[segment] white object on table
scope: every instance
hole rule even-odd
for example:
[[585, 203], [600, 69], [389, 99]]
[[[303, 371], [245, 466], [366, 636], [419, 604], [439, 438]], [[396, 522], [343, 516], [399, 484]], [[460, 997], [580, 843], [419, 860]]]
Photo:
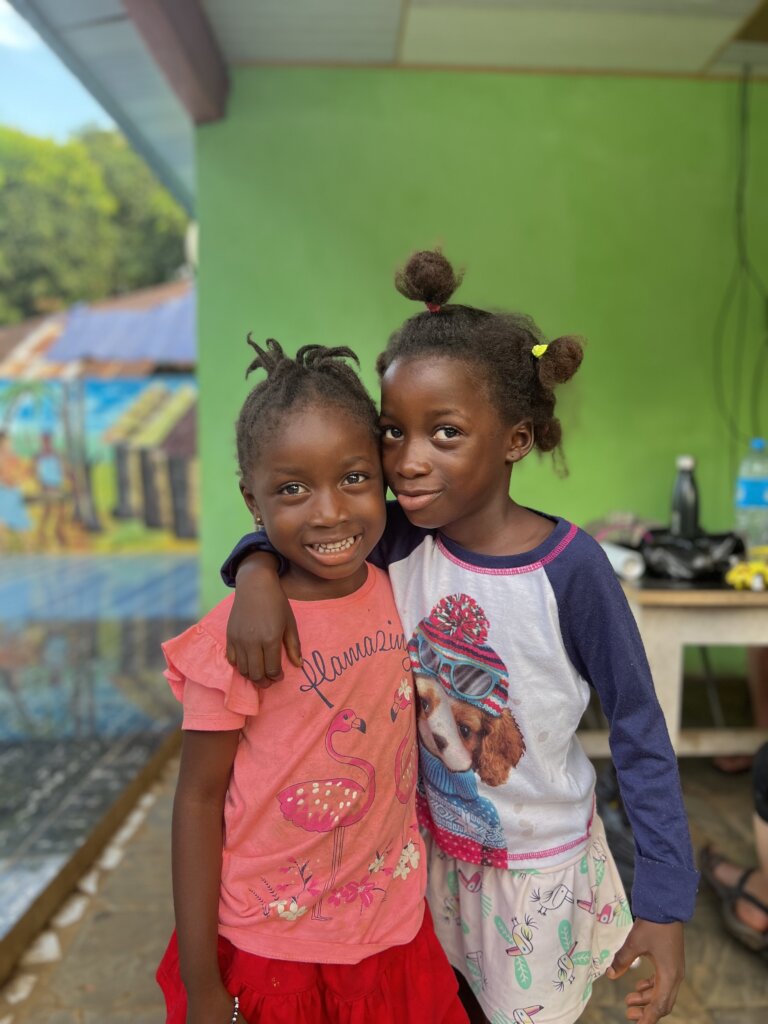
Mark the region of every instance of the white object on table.
[[646, 566], [644, 559], [639, 552], [623, 546], [606, 541], [600, 543], [614, 571], [621, 579], [631, 582], [638, 580], [645, 574]]

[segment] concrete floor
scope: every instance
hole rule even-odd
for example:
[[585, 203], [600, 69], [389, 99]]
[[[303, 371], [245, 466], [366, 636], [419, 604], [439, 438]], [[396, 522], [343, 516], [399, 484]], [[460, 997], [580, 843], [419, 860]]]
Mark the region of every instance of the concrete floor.
[[[0, 998], [0, 1024], [156, 1024], [163, 1020], [163, 1002], [152, 975], [172, 928], [169, 857], [170, 815], [176, 764], [173, 760], [156, 786], [150, 790], [107, 850], [93, 876], [86, 876], [85, 889], [96, 890], [94, 895], [80, 893], [81, 903], [67, 903], [73, 916], [81, 905], [83, 914], [76, 922], [53, 925], [47, 934], [49, 946], [60, 946], [60, 958], [48, 963], [22, 965]], [[716, 897], [703, 885], [694, 919], [687, 928], [687, 974], [673, 1014], [666, 1019], [674, 1024], [763, 1024], [768, 1018], [768, 963], [735, 943], [722, 929]], [[706, 760], [686, 760], [681, 764], [685, 792], [696, 849], [708, 840], [746, 863], [750, 861], [751, 806], [748, 775], [726, 777], [716, 772]], [[634, 983], [634, 976], [625, 982], [599, 981], [582, 1020], [585, 1024], [613, 1024], [624, 1018], [623, 997]], [[32, 993], [16, 1002], [8, 1001], [29, 987]]]

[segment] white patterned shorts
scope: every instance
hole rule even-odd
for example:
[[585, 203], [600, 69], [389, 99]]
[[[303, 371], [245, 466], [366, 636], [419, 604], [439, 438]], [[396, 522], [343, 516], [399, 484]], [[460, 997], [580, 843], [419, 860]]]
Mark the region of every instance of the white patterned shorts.
[[593, 983], [604, 973], [629, 932], [633, 921], [620, 877], [607, 843], [601, 819], [595, 814], [589, 841], [571, 860], [550, 868], [507, 871], [465, 863], [444, 854], [428, 836], [428, 898], [437, 934], [451, 964], [463, 974], [492, 1024], [570, 1024], [581, 1016], [591, 994]]

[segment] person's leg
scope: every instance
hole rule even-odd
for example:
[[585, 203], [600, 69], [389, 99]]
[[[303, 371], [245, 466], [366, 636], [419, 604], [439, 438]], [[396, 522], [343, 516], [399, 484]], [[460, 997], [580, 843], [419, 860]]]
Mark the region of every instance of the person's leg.
[[[768, 907], [768, 743], [762, 746], [755, 755], [753, 767], [754, 839], [757, 865], [741, 885], [742, 890]], [[749, 900], [737, 898], [734, 904], [734, 911], [739, 920], [757, 932], [768, 932], [768, 912]], [[744, 867], [723, 859], [713, 867], [713, 873], [716, 880], [726, 886], [733, 888], [739, 886], [745, 871]]]
[[[747, 679], [753, 725], [758, 728], [768, 728], [768, 647], [749, 647], [747, 651]], [[719, 770], [727, 774], [737, 774], [748, 771], [752, 765], [753, 759], [751, 755], [722, 755], [714, 758], [713, 763]]]
[[747, 648], [747, 675], [752, 708], [754, 725], [760, 728], [768, 728], [768, 646]]

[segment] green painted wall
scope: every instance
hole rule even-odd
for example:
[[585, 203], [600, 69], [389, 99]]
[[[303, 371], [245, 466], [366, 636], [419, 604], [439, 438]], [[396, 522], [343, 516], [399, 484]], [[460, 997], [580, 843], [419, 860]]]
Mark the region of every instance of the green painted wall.
[[[372, 362], [392, 329], [416, 309], [392, 288], [393, 269], [413, 248], [442, 243], [448, 256], [468, 268], [459, 298], [470, 303], [520, 309], [532, 313], [547, 333], [579, 332], [590, 339], [584, 366], [561, 400], [570, 476], [563, 481], [533, 456], [513, 476], [516, 499], [584, 522], [612, 508], [665, 519], [678, 452], [698, 456], [703, 523], [712, 530], [731, 526], [731, 483], [728, 436], [715, 411], [711, 352], [714, 319], [735, 261], [732, 224], [737, 132], [737, 84], [683, 80], [351, 70], [251, 69], [235, 73], [228, 120], [198, 130], [201, 255], [199, 295], [204, 600], [208, 605], [221, 595], [216, 567], [250, 521], [237, 491], [232, 426], [245, 391], [246, 330], [259, 339], [274, 335], [291, 349], [308, 342], [349, 344], [361, 353], [368, 383], [375, 388]], [[768, 192], [757, 183], [768, 181], [768, 86], [753, 87], [750, 222], [754, 259], [768, 277]], [[739, 350], [749, 362], [757, 351], [759, 333], [754, 329]]]

